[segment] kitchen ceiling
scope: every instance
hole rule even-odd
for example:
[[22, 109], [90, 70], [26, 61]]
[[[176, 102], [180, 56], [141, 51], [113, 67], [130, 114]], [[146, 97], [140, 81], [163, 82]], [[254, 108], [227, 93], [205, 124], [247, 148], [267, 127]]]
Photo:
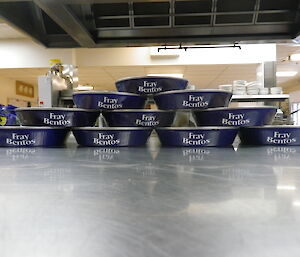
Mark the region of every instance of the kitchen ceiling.
[[247, 42], [267, 42], [282, 41], [289, 42], [293, 39], [297, 40], [299, 32], [299, 6], [300, 0], [215, 0], [137, 0], [133, 1], [125, 0], [115, 0], [111, 1], [105, 0], [26, 0], [21, 1], [11, 0], [1, 0], [0, 5], [0, 17], [29, 35], [35, 40], [48, 47], [100, 47], [157, 45], [186, 43], [193, 44]]

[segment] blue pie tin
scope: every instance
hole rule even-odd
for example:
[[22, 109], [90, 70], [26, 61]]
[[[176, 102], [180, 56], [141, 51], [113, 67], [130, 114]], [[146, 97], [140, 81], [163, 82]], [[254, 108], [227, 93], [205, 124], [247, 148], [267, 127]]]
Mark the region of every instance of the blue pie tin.
[[188, 82], [187, 80], [180, 78], [168, 77], [150, 76], [142, 77], [128, 78], [117, 81], [116, 84], [117, 90], [121, 92], [128, 92], [138, 94], [146, 95], [150, 94], [151, 95], [156, 94], [162, 92], [173, 90], [182, 90], [187, 88]]
[[181, 127], [170, 127], [166, 128], [157, 128], [156, 131], [163, 146], [178, 147], [224, 147], [232, 145], [233, 142], [238, 132], [238, 128], [232, 127]]
[[232, 93], [226, 91], [218, 90], [209, 90], [204, 89], [202, 90], [180, 90], [164, 92], [153, 96], [154, 100], [156, 103], [159, 109], [166, 110], [191, 109], [203, 109], [219, 107], [225, 107], [229, 105], [232, 95]]
[[202, 110], [193, 111], [194, 117], [198, 126], [234, 126], [238, 127], [251, 126], [258, 126], [267, 125], [271, 124], [274, 118], [277, 109], [274, 107], [261, 106], [263, 107], [247, 107], [225, 108], [216, 108], [212, 109]]
[[83, 92], [77, 92], [73, 94], [73, 98], [75, 105], [79, 108], [87, 109], [102, 110], [127, 109], [143, 109], [147, 98], [136, 94], [120, 92], [93, 91], [85, 91]]
[[82, 146], [105, 147], [133, 146], [141, 146], [145, 145], [153, 129], [149, 128], [128, 127], [108, 128], [88, 127], [86, 128], [74, 128], [73, 133], [75, 137], [78, 144]]
[[43, 127], [12, 127], [6, 126], [8, 127], [0, 127], [0, 147], [35, 147], [39, 146], [44, 147], [58, 147], [63, 146], [69, 133], [69, 129], [65, 128]]
[[168, 127], [172, 125], [175, 115], [174, 111], [153, 110], [141, 109], [143, 110], [121, 110], [107, 111], [103, 112], [103, 116], [104, 116], [109, 126], [114, 127]]
[[242, 128], [239, 133], [240, 138], [242, 144], [247, 145], [271, 145], [296, 146], [300, 145], [300, 126], [286, 125], [281, 125], [277, 126], [262, 126]]
[[19, 119], [22, 125], [27, 126], [39, 126], [62, 127], [73, 127], [94, 126], [99, 115], [99, 111], [79, 109], [77, 108], [64, 108], [54, 107], [52, 108], [36, 107], [28, 108], [20, 108], [16, 109], [17, 116]]

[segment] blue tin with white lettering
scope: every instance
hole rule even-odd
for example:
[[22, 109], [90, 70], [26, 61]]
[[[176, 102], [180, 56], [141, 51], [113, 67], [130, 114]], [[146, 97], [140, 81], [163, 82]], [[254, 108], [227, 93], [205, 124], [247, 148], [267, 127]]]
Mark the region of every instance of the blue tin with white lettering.
[[0, 147], [39, 147], [37, 146], [44, 147], [59, 147], [63, 146], [69, 134], [70, 129], [66, 128], [36, 127], [15, 127], [5, 126], [0, 128]]
[[127, 92], [144, 95], [151, 95], [156, 94], [162, 92], [174, 90], [182, 90], [187, 88], [188, 82], [186, 79], [170, 77], [150, 76], [145, 77], [141, 77], [127, 78], [120, 80], [116, 81], [116, 87], [119, 92]]
[[286, 125], [280, 125], [274, 126], [258, 126], [243, 128], [240, 130], [239, 134], [242, 144], [247, 145], [273, 145], [296, 146], [300, 145], [300, 126]]
[[62, 127], [75, 127], [94, 126], [98, 117], [100, 113], [99, 111], [89, 110], [74, 108], [63, 108], [55, 107], [51, 108], [41, 107], [29, 107], [27, 108], [20, 108], [16, 109], [17, 116], [22, 125], [27, 126], [39, 126]]
[[109, 126], [114, 127], [168, 127], [172, 125], [175, 116], [175, 112], [173, 111], [153, 110], [149, 110], [145, 109], [139, 110], [122, 110], [106, 111], [102, 113], [105, 119]]
[[194, 117], [198, 126], [234, 126], [238, 127], [253, 126], [260, 126], [267, 125], [271, 124], [273, 120], [276, 113], [276, 107], [263, 106], [259, 107], [244, 107], [222, 108], [214, 108], [205, 110], [201, 110], [193, 111]]
[[127, 127], [116, 127], [112, 128], [106, 127], [107, 128], [91, 127], [87, 127], [85, 128], [73, 128], [73, 133], [75, 137], [78, 144], [82, 146], [103, 147], [109, 147], [132, 146], [144, 146], [146, 143], [152, 131], [151, 128]]
[[75, 105], [79, 108], [87, 109], [102, 110], [128, 109], [141, 109], [145, 107], [146, 97], [136, 94], [120, 92], [93, 91], [85, 91], [83, 92], [77, 92], [73, 94], [73, 98]]
[[232, 127], [170, 127], [168, 128], [157, 128], [156, 131], [163, 146], [178, 147], [226, 147], [232, 145], [235, 138], [238, 132], [238, 128]]
[[191, 109], [203, 109], [219, 107], [226, 107], [229, 105], [232, 95], [232, 93], [226, 91], [220, 90], [214, 90], [205, 89], [201, 90], [179, 90], [164, 92], [153, 96], [154, 100], [157, 105], [159, 109], [166, 110]]

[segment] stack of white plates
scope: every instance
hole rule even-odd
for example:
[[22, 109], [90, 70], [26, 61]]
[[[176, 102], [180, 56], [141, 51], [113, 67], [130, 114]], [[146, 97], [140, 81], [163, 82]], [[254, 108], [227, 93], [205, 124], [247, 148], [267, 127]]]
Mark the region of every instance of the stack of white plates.
[[227, 84], [225, 85], [221, 85], [217, 86], [220, 87], [218, 88], [225, 91], [232, 92], [232, 85], [231, 84]]
[[282, 94], [283, 93], [282, 88], [283, 87], [271, 87], [270, 90], [270, 92], [272, 95], [277, 94]]
[[247, 81], [243, 80], [237, 80], [233, 81], [233, 87], [232, 85], [233, 94], [238, 95], [245, 95], [247, 94], [246, 89], [246, 87]]
[[260, 88], [259, 91], [259, 95], [268, 95], [269, 93], [269, 88]]
[[258, 95], [259, 93], [259, 89], [262, 88], [262, 84], [260, 82], [256, 81], [253, 81], [246, 84], [246, 86], [247, 94], [252, 95]]

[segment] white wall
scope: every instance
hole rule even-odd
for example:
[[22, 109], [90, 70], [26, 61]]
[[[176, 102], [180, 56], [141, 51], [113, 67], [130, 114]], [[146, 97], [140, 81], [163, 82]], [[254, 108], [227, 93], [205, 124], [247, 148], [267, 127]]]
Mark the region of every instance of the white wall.
[[139, 65], [143, 66], [152, 65], [188, 65], [211, 64], [231, 64], [260, 63], [266, 61], [276, 61], [276, 44], [253, 44], [251, 45], [242, 45], [241, 51], [237, 48], [200, 49], [190, 49], [186, 51], [182, 50], [175, 50], [180, 53], [178, 57], [172, 58], [160, 57], [151, 58], [150, 54], [151, 48], [145, 47], [123, 48], [78, 49], [76, 49], [76, 64], [80, 66], [134, 66]]
[[72, 64], [72, 49], [48, 49], [28, 39], [10, 39], [8, 40], [0, 40], [0, 68], [40, 68], [49, 67], [49, 59], [60, 59], [63, 63]]
[[300, 103], [300, 90], [296, 91], [290, 92], [290, 102], [293, 103]]
[[34, 98], [16, 95], [16, 81], [14, 80], [1, 77], [0, 78], [0, 104], [5, 105], [9, 104], [8, 103], [8, 98], [18, 99], [22, 101], [31, 102], [35, 105], [37, 104], [37, 96], [38, 92], [37, 91], [37, 87], [35, 87], [34, 92]]
[[201, 49], [178, 50], [179, 56], [176, 58], [151, 58], [150, 53], [152, 48], [146, 47], [110, 48], [80, 49], [47, 49], [28, 39], [17, 39], [13, 40], [0, 40], [0, 68], [30, 68], [49, 67], [49, 59], [59, 59], [66, 64], [74, 64], [80, 66], [134, 66], [139, 65], [143, 66], [152, 65], [188, 65], [211, 64], [229, 64], [260, 63], [264, 61], [272, 61], [276, 60], [276, 44], [262, 44], [242, 45], [240, 50], [237, 48]]

